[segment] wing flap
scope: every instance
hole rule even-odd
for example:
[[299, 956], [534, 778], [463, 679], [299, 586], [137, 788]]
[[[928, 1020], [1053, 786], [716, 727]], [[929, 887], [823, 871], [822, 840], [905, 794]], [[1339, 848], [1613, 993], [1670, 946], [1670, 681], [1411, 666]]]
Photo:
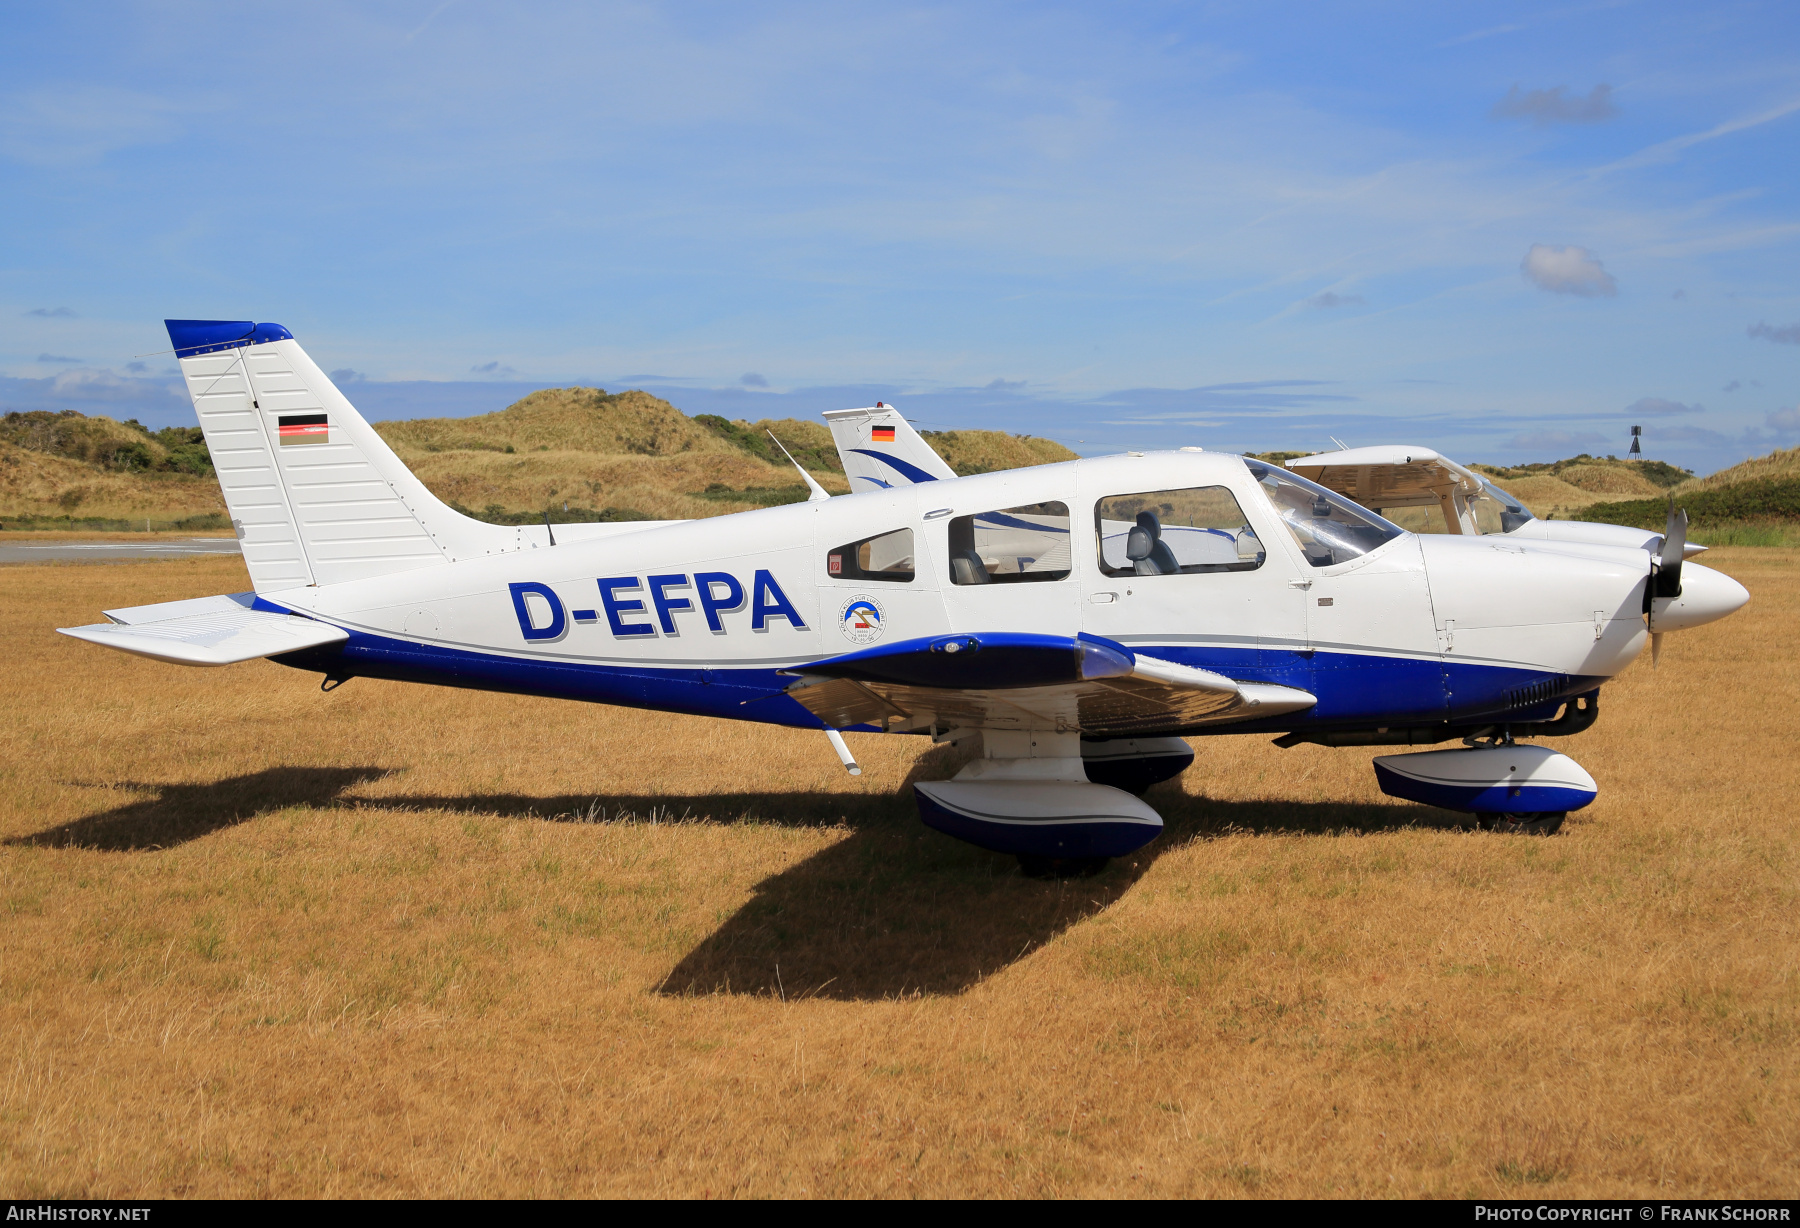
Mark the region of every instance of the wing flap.
[[[234, 603], [231, 609], [217, 609], [149, 622], [117, 622], [58, 629], [61, 634], [109, 648], [170, 663], [198, 666], [219, 666], [346, 641], [349, 635], [341, 628], [301, 616], [242, 608]], [[133, 610], [109, 612], [109, 616], [128, 615], [156, 607], [139, 607]]]
[[[1239, 682], [1216, 673], [1134, 653], [1109, 640], [1062, 641], [1040, 636], [984, 636], [950, 636], [813, 663], [788, 693], [831, 728], [900, 722], [903, 727], [1048, 728], [1111, 736], [1165, 732], [1273, 716], [1313, 706], [1317, 698], [1302, 690], [1268, 684]], [[953, 685], [956, 675], [979, 659], [983, 665], [966, 670], [971, 685]]]

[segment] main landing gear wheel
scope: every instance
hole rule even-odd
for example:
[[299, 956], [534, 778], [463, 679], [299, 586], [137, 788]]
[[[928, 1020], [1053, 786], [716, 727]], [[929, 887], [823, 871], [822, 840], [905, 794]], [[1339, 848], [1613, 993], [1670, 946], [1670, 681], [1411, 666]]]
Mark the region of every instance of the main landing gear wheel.
[[1057, 858], [1025, 854], [1017, 854], [1021, 872], [1026, 878], [1041, 879], [1062, 879], [1091, 877], [1103, 871], [1109, 863], [1109, 857], [1083, 857]]
[[1556, 833], [1562, 825], [1567, 812], [1505, 813], [1482, 812], [1475, 815], [1477, 826], [1484, 830], [1520, 834], [1549, 836]]

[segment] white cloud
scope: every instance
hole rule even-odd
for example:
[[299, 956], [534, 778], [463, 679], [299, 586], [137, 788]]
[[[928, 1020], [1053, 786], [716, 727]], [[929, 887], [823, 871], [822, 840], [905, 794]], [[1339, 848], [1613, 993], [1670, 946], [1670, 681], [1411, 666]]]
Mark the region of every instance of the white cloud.
[[1709, 446], [1721, 446], [1731, 442], [1730, 438], [1718, 432], [1703, 428], [1679, 426], [1657, 427], [1655, 434], [1655, 443], [1685, 443]]
[[43, 394], [58, 401], [120, 402], [141, 399], [145, 393], [145, 381], [123, 377], [109, 371], [90, 369], [77, 369], [63, 372], [52, 379]]
[[1686, 135], [1658, 143], [1627, 157], [1597, 169], [1593, 174], [1598, 175], [1612, 171], [1674, 161], [1681, 152], [1689, 147], [1780, 119], [1800, 109], [1800, 99], [1796, 99], [1766, 111], [1720, 124], [1704, 132]]
[[753, 388], [769, 388], [769, 383], [766, 377], [757, 372], [747, 372], [740, 376], [739, 383], [743, 386]]
[[1516, 85], [1492, 108], [1491, 118], [1527, 118], [1539, 127], [1554, 122], [1577, 123], [1601, 122], [1615, 117], [1619, 112], [1611, 100], [1612, 86], [1600, 82], [1585, 97], [1578, 95], [1565, 96], [1563, 86], [1542, 90], [1523, 91]]
[[1509, 442], [1510, 446], [1517, 449], [1540, 451], [1550, 450], [1571, 453], [1577, 449], [1587, 449], [1607, 445], [1609, 437], [1595, 432], [1587, 431], [1551, 431], [1523, 433], [1514, 436]]
[[1772, 327], [1766, 323], [1760, 322], [1747, 328], [1747, 335], [1779, 344], [1800, 345], [1800, 324], [1794, 324], [1781, 327]]
[[1772, 430], [1782, 433], [1800, 432], [1800, 406], [1777, 409], [1769, 413], [1766, 419], [1767, 426]]
[[1669, 416], [1683, 414], [1694, 414], [1706, 412], [1704, 405], [1696, 404], [1691, 405], [1661, 398], [1644, 397], [1626, 407], [1625, 414], [1636, 416]]
[[1328, 309], [1347, 306], [1367, 306], [1367, 301], [1362, 295], [1341, 295], [1331, 291], [1324, 291], [1306, 300], [1307, 305], [1317, 308]]
[[1617, 295], [1617, 283], [1591, 251], [1579, 246], [1556, 246], [1533, 244], [1520, 265], [1523, 275], [1545, 291], [1588, 297], [1611, 297]]
[[[82, 85], [57, 89], [44, 89], [0, 100], [0, 152], [27, 163], [64, 166], [92, 162], [120, 148], [170, 141], [179, 131], [173, 116], [180, 108], [161, 97], [104, 86]], [[62, 315], [61, 309], [44, 314]]]

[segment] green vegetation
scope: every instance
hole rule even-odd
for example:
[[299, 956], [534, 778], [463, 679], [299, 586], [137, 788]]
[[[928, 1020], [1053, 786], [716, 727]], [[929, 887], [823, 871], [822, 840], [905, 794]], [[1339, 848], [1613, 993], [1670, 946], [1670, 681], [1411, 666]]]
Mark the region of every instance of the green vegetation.
[[692, 497], [718, 502], [749, 503], [758, 506], [776, 506], [805, 502], [811, 491], [803, 484], [775, 487], [747, 487], [737, 491], [722, 483], [712, 483], [704, 490], [693, 493]]
[[536, 512], [510, 510], [497, 503], [490, 504], [478, 512], [451, 500], [448, 505], [459, 514], [491, 524], [504, 525], [542, 525], [546, 519], [552, 524], [591, 523], [609, 523], [651, 520], [651, 516], [635, 509], [609, 506], [603, 509], [577, 508], [550, 509]]
[[210, 477], [214, 470], [199, 427], [169, 427], [153, 433], [133, 419], [120, 422], [104, 416], [90, 417], [72, 409], [59, 412], [38, 410], [8, 413], [0, 421], [0, 440], [28, 450], [82, 462], [106, 472], [145, 473], [178, 473]]
[[1576, 518], [1593, 522], [1623, 524], [1649, 529], [1661, 529], [1665, 526], [1671, 497], [1688, 512], [1691, 525], [1701, 529], [1760, 524], [1800, 523], [1800, 478], [1764, 478], [1712, 489], [1688, 491], [1669, 497], [1593, 504], [1579, 512]]
[[842, 467], [828, 428], [820, 424], [793, 419], [761, 420], [755, 423], [728, 420], [718, 415], [700, 414], [693, 419], [719, 439], [773, 465], [787, 467], [787, 459], [769, 438], [772, 433], [800, 465], [809, 470], [842, 473]]
[[174, 519], [153, 517], [131, 518], [96, 516], [79, 517], [32, 514], [0, 516], [0, 531], [163, 532], [167, 531], [186, 532], [215, 531], [230, 528], [230, 523], [224, 514], [213, 512]]
[[[1693, 478], [1693, 473], [1661, 461], [1645, 460], [1622, 460], [1614, 456], [1596, 457], [1585, 453], [1574, 457], [1556, 461], [1506, 467], [1475, 464], [1470, 467], [1497, 479], [1516, 479], [1546, 476], [1564, 478], [1571, 470], [1613, 467], [1638, 475], [1657, 487], [1671, 488]], [[1572, 485], [1584, 488], [1581, 482], [1575, 480]]]

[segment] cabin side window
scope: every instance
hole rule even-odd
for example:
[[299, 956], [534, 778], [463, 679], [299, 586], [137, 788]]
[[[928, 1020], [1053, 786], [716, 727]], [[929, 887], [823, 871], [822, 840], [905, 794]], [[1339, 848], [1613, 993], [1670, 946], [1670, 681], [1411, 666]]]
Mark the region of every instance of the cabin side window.
[[1109, 496], [1096, 502], [1095, 521], [1101, 572], [1109, 576], [1153, 576], [1255, 570], [1266, 558], [1264, 547], [1230, 490], [1222, 485]]
[[826, 554], [826, 571], [834, 579], [910, 583], [915, 577], [913, 529], [903, 528], [834, 547]]
[[957, 517], [948, 521], [948, 551], [951, 582], [958, 585], [1052, 581], [1067, 578], [1071, 568], [1070, 519], [1067, 505], [1057, 500]]

